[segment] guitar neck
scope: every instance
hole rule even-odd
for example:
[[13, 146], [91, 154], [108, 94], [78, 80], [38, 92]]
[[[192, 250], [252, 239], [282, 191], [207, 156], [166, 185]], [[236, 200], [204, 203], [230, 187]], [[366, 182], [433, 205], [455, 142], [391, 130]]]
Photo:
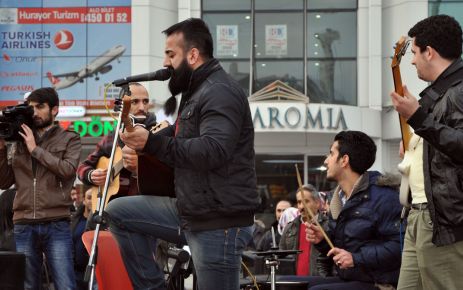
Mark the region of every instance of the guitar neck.
[[126, 130], [129, 132], [133, 132], [134, 130], [134, 128], [132, 120], [129, 115], [130, 110], [131, 106], [131, 97], [126, 95], [125, 95], [122, 100], [123, 104], [121, 119], [124, 125]]
[[[412, 134], [409, 126], [406, 119], [404, 118], [399, 114], [400, 123], [402, 139], [403, 143], [404, 150], [408, 150], [411, 137]], [[394, 84], [396, 93], [403, 97], [404, 95], [402, 82], [401, 77], [400, 69], [398, 65], [392, 68]]]

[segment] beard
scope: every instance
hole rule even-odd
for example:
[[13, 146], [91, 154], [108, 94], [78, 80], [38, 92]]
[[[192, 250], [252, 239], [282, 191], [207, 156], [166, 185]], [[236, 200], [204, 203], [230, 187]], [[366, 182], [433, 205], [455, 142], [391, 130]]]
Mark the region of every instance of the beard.
[[186, 91], [188, 89], [191, 76], [193, 72], [193, 69], [189, 67], [186, 58], [182, 61], [182, 62], [178, 68], [172, 70], [172, 74], [170, 80], [168, 84], [169, 89], [173, 97], [181, 93]]
[[36, 129], [40, 129], [45, 128], [49, 126], [53, 123], [52, 117], [52, 113], [50, 111], [49, 114], [47, 118], [43, 119], [38, 117], [34, 117], [33, 122], [34, 126]]

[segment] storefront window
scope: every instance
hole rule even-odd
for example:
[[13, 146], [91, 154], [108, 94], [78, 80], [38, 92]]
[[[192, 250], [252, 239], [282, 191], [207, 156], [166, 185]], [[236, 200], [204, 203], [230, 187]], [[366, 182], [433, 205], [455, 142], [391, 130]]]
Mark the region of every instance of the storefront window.
[[301, 63], [303, 60], [303, 37], [300, 35], [303, 28], [303, 15], [301, 10], [300, 12], [288, 13], [262, 13], [256, 12], [255, 31], [255, 58], [257, 59], [270, 57], [275, 59], [282, 58], [299, 58]]
[[220, 60], [220, 62], [224, 70], [232, 77], [237, 81], [244, 90], [247, 95], [249, 95], [249, 71], [250, 69], [249, 64], [249, 60], [245, 61], [223, 59], [225, 60]]
[[302, 10], [303, 8], [303, 0], [293, 0], [289, 1], [273, 0], [255, 0], [255, 9], [258, 10], [274, 10], [278, 11], [285, 10]]
[[257, 91], [261, 89], [271, 83], [277, 80], [280, 80], [295, 89], [303, 93], [303, 64], [302, 59], [298, 61], [292, 61], [285, 59], [287, 60], [262, 60], [256, 61], [255, 70], [255, 78], [254, 89]]
[[356, 9], [357, 7], [357, 0], [308, 0], [308, 4], [307, 5], [309, 10], [316, 9]]
[[259, 154], [256, 157], [256, 168], [259, 194], [262, 201], [260, 212], [272, 214], [277, 202], [283, 199], [288, 200], [296, 207], [296, 193], [298, 189], [298, 184], [295, 167], [297, 163], [303, 182], [307, 176], [307, 182], [313, 185], [320, 191], [328, 192], [334, 189], [337, 183], [326, 180], [326, 169], [323, 165], [323, 161], [325, 160], [325, 156], [307, 156], [306, 160], [307, 164], [307, 172], [304, 172], [304, 155], [281, 155]]
[[[226, 1], [202, 0], [203, 19], [208, 23], [214, 38], [215, 55], [225, 66], [230, 66], [230, 72], [235, 72], [236, 79], [250, 95], [275, 80], [280, 80], [309, 96], [312, 102], [357, 105], [357, 0], [301, 0], [290, 1], [268, 0]], [[307, 14], [307, 26], [304, 28], [304, 18]], [[250, 72], [252, 72], [252, 87], [249, 81]], [[247, 62], [252, 68], [242, 68]], [[304, 81], [304, 70], [307, 75], [307, 82]], [[304, 5], [308, 10], [304, 15]]]
[[295, 168], [295, 164], [297, 164], [299, 168], [301, 176], [303, 176], [304, 160], [304, 155], [272, 155], [260, 154], [256, 156], [256, 164], [257, 180], [259, 192], [262, 202], [260, 211], [271, 213], [277, 202], [283, 199], [290, 200], [294, 205], [296, 200], [295, 195], [298, 185]]
[[[331, 58], [348, 57], [355, 58], [357, 53], [356, 20], [356, 12], [308, 12], [307, 33], [307, 52], [309, 58]], [[353, 25], [346, 25], [347, 22]]]
[[310, 60], [307, 65], [308, 73], [307, 94], [311, 102], [318, 103], [340, 104], [349, 105], [356, 105], [357, 102], [356, 91], [357, 84], [356, 69], [357, 64], [355, 60], [331, 59], [321, 59], [319, 60]]
[[251, 26], [250, 13], [240, 13], [218, 14], [209, 13], [203, 16], [204, 21], [208, 23], [210, 31], [212, 35], [214, 43], [214, 55], [220, 59], [236, 59], [247, 60], [249, 63], [251, 42]]
[[251, 10], [251, 1], [249, 0], [232, 0], [234, 1], [226, 0], [202, 0], [202, 10], [205, 11], [223, 11], [228, 10], [226, 11], [233, 10]]
[[429, 0], [428, 7], [429, 5], [429, 16], [433, 15], [444, 14], [449, 15], [453, 17], [463, 26], [463, 2], [460, 0]]

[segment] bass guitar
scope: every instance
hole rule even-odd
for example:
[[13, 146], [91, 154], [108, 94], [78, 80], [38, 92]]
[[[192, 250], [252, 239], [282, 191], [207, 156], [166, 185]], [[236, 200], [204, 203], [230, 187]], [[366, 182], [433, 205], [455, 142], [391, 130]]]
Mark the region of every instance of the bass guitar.
[[[421, 156], [411, 156], [414, 154], [416, 145], [413, 148], [412, 153], [410, 150], [410, 142], [412, 135], [410, 128], [405, 118], [404, 118], [399, 114], [400, 125], [401, 131], [404, 154], [404, 159], [398, 166], [400, 172], [402, 176], [400, 191], [400, 201], [403, 206], [408, 207], [410, 206], [410, 194], [409, 173], [411, 164], [410, 161], [416, 158], [421, 158]], [[395, 46], [395, 50], [391, 65], [395, 91], [398, 94], [403, 97], [404, 95], [400, 69], [400, 62], [406, 51], [410, 42], [406, 37], [402, 36], [397, 42]]]
[[[138, 185], [139, 193], [143, 195], [147, 195], [164, 196], [175, 197], [174, 176], [174, 170], [154, 156], [142, 153], [138, 153], [138, 169], [137, 167]], [[123, 108], [121, 118], [126, 130], [131, 133], [134, 129], [134, 123], [129, 114], [131, 103], [131, 96], [124, 96], [123, 101]], [[155, 134], [159, 130], [163, 129], [166, 124], [161, 122], [154, 127], [150, 132], [150, 134]]]
[[[391, 65], [392, 71], [395, 90], [396, 93], [403, 97], [404, 95], [402, 82], [401, 77], [400, 68], [400, 64], [401, 60], [407, 49], [410, 42], [406, 37], [402, 36], [397, 42], [395, 46], [395, 50]], [[408, 150], [409, 146], [410, 139], [412, 134], [409, 126], [405, 118], [404, 118], [399, 114], [401, 132], [404, 151]]]

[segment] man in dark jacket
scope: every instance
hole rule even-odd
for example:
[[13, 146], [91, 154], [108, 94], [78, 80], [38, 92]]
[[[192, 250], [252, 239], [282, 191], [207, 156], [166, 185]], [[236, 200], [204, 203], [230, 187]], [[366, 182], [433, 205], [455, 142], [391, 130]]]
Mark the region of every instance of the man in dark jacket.
[[25, 289], [39, 289], [40, 285], [42, 261], [45, 254], [56, 289], [75, 289], [75, 283], [72, 253], [72, 240], [69, 226], [71, 201], [70, 192], [75, 180], [77, 167], [81, 151], [81, 143], [79, 135], [74, 132], [66, 131], [58, 125], [54, 125], [55, 118], [58, 113], [59, 101], [58, 95], [53, 88], [41, 88], [34, 91], [28, 96], [27, 103], [34, 108], [33, 123], [33, 129], [22, 123], [20, 134], [24, 142], [16, 142], [11, 145], [11, 160], [8, 156], [4, 140], [0, 139], [0, 188], [5, 189], [14, 184], [17, 189], [13, 207], [14, 234], [17, 250], [26, 254], [26, 272]]
[[[413, 54], [412, 63], [416, 68], [419, 79], [432, 83], [420, 94], [421, 98], [419, 102], [404, 85], [405, 98], [391, 92], [392, 101], [396, 109], [407, 121], [422, 142], [415, 142], [412, 148], [406, 148], [405, 156], [411, 152], [422, 152], [422, 162], [412, 162], [410, 169], [410, 175], [414, 169], [414, 175], [410, 176], [411, 206], [404, 246], [404, 251], [398, 289], [463, 289], [463, 268], [460, 264], [463, 259], [463, 98], [463, 63], [461, 59], [462, 47], [462, 29], [455, 19], [446, 15], [435, 15], [422, 20], [409, 30], [408, 35], [413, 38], [411, 50]], [[416, 180], [420, 180], [419, 184], [413, 184], [412, 176]]]
[[140, 127], [136, 127], [134, 132], [121, 132], [121, 138], [126, 145], [134, 149], [154, 156], [175, 169], [175, 198], [151, 196], [138, 196], [118, 198], [108, 204], [107, 212], [110, 216], [110, 229], [118, 241], [123, 259], [134, 287], [138, 289], [165, 289], [164, 276], [155, 262], [150, 247], [150, 236], [177, 243], [187, 242], [190, 248], [198, 281], [199, 289], [238, 289], [241, 253], [252, 238], [251, 227], [254, 221], [254, 212], [259, 203], [257, 192], [254, 162], [254, 131], [249, 105], [246, 96], [240, 87], [222, 68], [213, 55], [212, 37], [205, 23], [200, 19], [189, 19], [172, 26], [163, 32], [167, 35], [164, 65], [174, 71], [168, 85], [173, 95], [182, 94], [176, 124], [154, 134]]
[[335, 190], [330, 205], [330, 215], [328, 235], [335, 247], [331, 249], [317, 226], [306, 223], [307, 227], [306, 235], [308, 240], [316, 245], [317, 249], [322, 253], [332, 257], [337, 269], [339, 277], [320, 278], [316, 277], [309, 277], [309, 289], [377, 289], [375, 284], [385, 286], [397, 284], [400, 266], [400, 238], [399, 225], [401, 209], [398, 192], [393, 188], [379, 185], [381, 177], [378, 172], [366, 171], [374, 164], [376, 153], [376, 146], [372, 139], [362, 132], [354, 131], [343, 131], [336, 135], [328, 155], [324, 163], [327, 168], [327, 178], [338, 182], [338, 186]]

